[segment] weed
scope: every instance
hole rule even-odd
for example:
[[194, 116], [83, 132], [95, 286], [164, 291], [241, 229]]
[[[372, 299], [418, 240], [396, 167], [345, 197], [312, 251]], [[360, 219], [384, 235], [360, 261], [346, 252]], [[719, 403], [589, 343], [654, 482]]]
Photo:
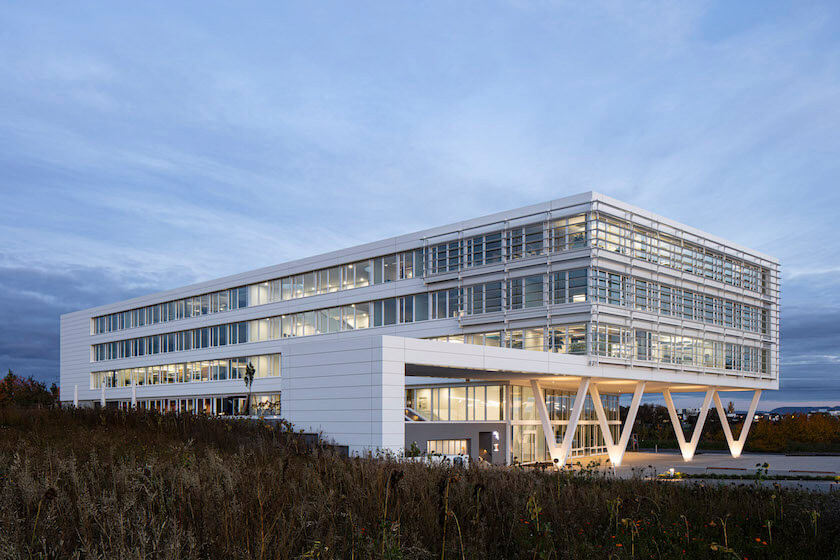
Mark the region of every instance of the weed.
[[700, 485], [604, 477], [591, 467], [541, 471], [488, 466], [458, 471], [451, 466], [409, 461], [384, 452], [377, 457], [341, 457], [324, 444], [303, 439], [292, 427], [198, 416], [100, 410], [43, 410], [0, 407], [0, 558], [54, 558], [291, 559], [477, 559], [490, 558], [571, 560], [578, 558], [832, 558], [840, 548], [840, 494], [740, 485]]

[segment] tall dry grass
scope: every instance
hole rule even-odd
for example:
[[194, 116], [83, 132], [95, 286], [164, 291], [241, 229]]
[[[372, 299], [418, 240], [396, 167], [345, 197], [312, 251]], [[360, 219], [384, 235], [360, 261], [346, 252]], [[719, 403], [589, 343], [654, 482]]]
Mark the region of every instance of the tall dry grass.
[[610, 480], [593, 474], [571, 475], [495, 468], [464, 471], [382, 459], [344, 459], [321, 447], [308, 448], [289, 429], [195, 416], [162, 416], [155, 413], [81, 410], [33, 410], [2, 408], [0, 412], [0, 558], [359, 558], [774, 558], [840, 558], [840, 497], [774, 488], [695, 486], [637, 480]]

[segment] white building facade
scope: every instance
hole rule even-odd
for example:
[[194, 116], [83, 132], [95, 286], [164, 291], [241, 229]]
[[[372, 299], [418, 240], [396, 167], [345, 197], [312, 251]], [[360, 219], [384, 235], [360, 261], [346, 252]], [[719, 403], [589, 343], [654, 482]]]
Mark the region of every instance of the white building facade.
[[[551, 460], [561, 464], [576, 456], [607, 453], [613, 463], [620, 463], [642, 394], [662, 392], [670, 409], [684, 458], [691, 459], [708, 410], [714, 405], [721, 415], [733, 455], [740, 454], [749, 426], [736, 439], [729, 431], [717, 391], [751, 391], [753, 412], [761, 391], [779, 389], [779, 264], [776, 259], [594, 192], [578, 195], [61, 316], [61, 400], [81, 405], [153, 408], [178, 413], [281, 415], [300, 429], [321, 433], [354, 452], [413, 449], [450, 454], [461, 452], [496, 463]], [[690, 437], [684, 436], [670, 395], [675, 392], [703, 393], [699, 426]], [[249, 411], [245, 409], [247, 391], [242, 379], [248, 363], [256, 369]], [[623, 428], [617, 408], [620, 394], [633, 395]]]

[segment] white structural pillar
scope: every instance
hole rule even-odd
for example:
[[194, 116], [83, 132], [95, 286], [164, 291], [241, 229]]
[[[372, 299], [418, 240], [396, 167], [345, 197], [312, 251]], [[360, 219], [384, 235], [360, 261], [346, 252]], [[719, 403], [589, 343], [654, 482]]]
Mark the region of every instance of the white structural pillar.
[[754, 418], [758, 403], [762, 390], [759, 389], [754, 391], [753, 397], [746, 417], [737, 441], [734, 439], [725, 412], [717, 390], [714, 395], [714, 400], [720, 419], [723, 431], [730, 449], [731, 454], [733, 458], [738, 458], [741, 454], [750, 428]]
[[73, 406], [77, 408], [78, 406], [78, 385], [77, 383], [74, 387], [74, 391]]
[[136, 408], [137, 406], [136, 384], [136, 380], [137, 379], [132, 376], [132, 383], [131, 388], [132, 386], [131, 397], [131, 408]]
[[715, 387], [710, 387], [706, 392], [690, 442], [686, 442], [681, 423], [676, 411], [670, 391], [667, 389], [663, 390], [663, 394], [674, 429], [681, 452], [685, 461], [690, 461], [694, 456], [699, 440], [710, 406], [715, 391]]
[[544, 392], [537, 379], [532, 379], [530, 382], [534, 396], [536, 408], [540, 418], [544, 434], [547, 449], [552, 460], [557, 459], [559, 465], [559, 450], [545, 402], [545, 397]]
[[605, 443], [610, 460], [613, 466], [620, 466], [622, 462], [639, 407], [646, 383], [640, 380], [635, 386], [634, 393], [623, 430], [620, 426], [619, 442], [614, 442], [607, 417], [604, 409], [599, 390], [595, 384], [590, 384], [589, 390], [598, 421]]
[[558, 467], [564, 466], [568, 458], [571, 448], [590, 383], [590, 378], [584, 376], [580, 382], [562, 442], [558, 448], [545, 403], [544, 393], [537, 380], [530, 380], [535, 399], [535, 404], [539, 413], [545, 437], [546, 443], [551, 459], [557, 462]]
[[105, 386], [104, 379], [101, 384], [101, 395], [100, 404], [103, 409], [106, 405], [105, 390]]

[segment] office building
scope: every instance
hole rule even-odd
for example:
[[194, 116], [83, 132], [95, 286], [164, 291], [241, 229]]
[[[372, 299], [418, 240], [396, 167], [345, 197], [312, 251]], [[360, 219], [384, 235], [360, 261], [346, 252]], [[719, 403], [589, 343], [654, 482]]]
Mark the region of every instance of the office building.
[[[675, 426], [679, 426], [672, 393], [701, 393], [697, 403], [703, 421], [713, 404], [725, 419], [717, 391], [749, 391], [754, 413], [761, 391], [779, 389], [779, 265], [776, 259], [595, 192], [572, 196], [65, 315], [61, 319], [61, 400], [82, 405], [155, 408], [162, 411], [236, 415], [240, 414], [281, 415], [300, 429], [319, 432], [354, 452], [413, 449], [449, 454], [462, 452], [495, 463], [556, 460], [606, 453], [614, 463], [620, 463], [642, 394], [663, 393]], [[250, 409], [244, 410], [247, 392], [242, 377], [249, 362], [256, 370]], [[687, 436], [677, 432], [684, 458], [692, 458], [700, 432]], [[745, 439], [727, 434], [733, 455], [739, 455]], [[618, 414], [621, 394], [630, 408], [623, 429]]]

